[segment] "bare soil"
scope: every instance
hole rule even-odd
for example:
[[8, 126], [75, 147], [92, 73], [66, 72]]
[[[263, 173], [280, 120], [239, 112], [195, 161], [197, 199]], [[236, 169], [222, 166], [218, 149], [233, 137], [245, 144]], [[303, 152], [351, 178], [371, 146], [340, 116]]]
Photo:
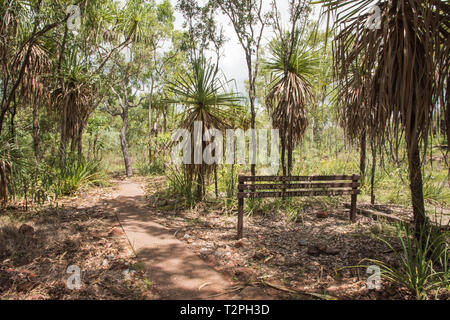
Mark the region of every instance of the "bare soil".
[[[370, 275], [366, 273], [367, 267], [357, 267], [371, 264], [363, 259], [378, 259], [398, 266], [397, 258], [394, 252], [377, 237], [385, 238], [397, 250], [401, 249], [394, 226], [359, 215], [356, 222], [352, 225], [349, 221], [349, 213], [342, 204], [350, 199], [339, 198], [331, 204], [325, 204], [316, 198], [298, 200], [303, 201], [295, 222], [288, 218], [287, 213], [272, 202], [265, 203], [265, 210], [255, 209], [252, 214], [244, 219], [244, 239], [236, 241], [236, 210], [227, 213], [223, 201], [215, 200], [206, 201], [191, 209], [185, 207], [179, 199], [168, 199], [164, 192], [165, 178], [150, 178], [146, 185], [148, 204], [153, 220], [171, 229], [174, 235], [188, 244], [190, 248], [217, 270], [230, 275], [235, 279], [259, 289], [276, 299], [414, 299], [408, 291], [383, 281], [381, 290], [368, 290], [366, 281]], [[450, 296], [448, 292], [437, 292], [435, 296], [445, 300]], [[403, 214], [408, 216], [407, 210], [403, 208]]]
[[[145, 280], [143, 269], [134, 255], [118, 222], [114, 212], [106, 209], [106, 202], [114, 196], [114, 188], [97, 188], [78, 193], [77, 197], [61, 199], [50, 207], [38, 208], [26, 211], [20, 206], [12, 206], [0, 212], [0, 299], [144, 299], [152, 297], [151, 284]], [[65, 283], [71, 275], [66, 272], [70, 265], [77, 265], [81, 271], [81, 289], [71, 291]]]

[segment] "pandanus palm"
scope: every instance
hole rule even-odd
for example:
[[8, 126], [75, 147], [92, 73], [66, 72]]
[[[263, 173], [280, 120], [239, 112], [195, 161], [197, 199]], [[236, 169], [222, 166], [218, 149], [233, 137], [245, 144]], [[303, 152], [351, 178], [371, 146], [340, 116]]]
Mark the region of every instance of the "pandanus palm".
[[[216, 164], [206, 164], [202, 158], [201, 164], [194, 164], [194, 134], [195, 122], [202, 122], [200, 137], [203, 137], [209, 129], [216, 129], [221, 131], [232, 127], [231, 119], [237, 114], [241, 113], [240, 105], [242, 98], [235, 94], [227, 92], [227, 86], [230, 81], [226, 81], [219, 77], [215, 65], [203, 58], [198, 58], [192, 63], [191, 72], [168, 84], [168, 90], [174, 97], [165, 102], [179, 104], [185, 106], [182, 116], [183, 116], [182, 127], [190, 133], [192, 142], [191, 149], [191, 164], [186, 164], [186, 168], [187, 172], [191, 178], [197, 177], [197, 198], [202, 199], [205, 193], [204, 187], [208, 176]], [[205, 142], [202, 142], [202, 151], [205, 147]]]
[[[413, 211], [417, 232], [420, 233], [427, 221], [425, 213], [419, 142], [427, 143], [430, 126], [435, 112], [444, 108], [448, 113], [448, 89], [450, 58], [450, 6], [447, 1], [431, 0], [386, 0], [377, 2], [378, 9], [373, 12], [360, 13], [371, 1], [360, 0], [342, 1], [327, 0], [319, 2], [328, 7], [328, 12], [337, 11], [339, 14], [335, 23], [334, 55], [335, 75], [338, 87], [342, 92], [342, 99], [350, 99], [352, 93], [348, 91], [348, 72], [351, 66], [356, 65], [366, 74], [360, 83], [364, 89], [357, 98], [357, 104], [367, 99], [369, 107], [354, 111], [366, 116], [368, 112], [374, 115], [375, 120], [367, 133], [380, 144], [392, 133], [396, 139], [403, 136], [406, 140]], [[357, 130], [351, 123], [347, 123], [349, 132]], [[450, 124], [447, 118], [447, 129]]]
[[[266, 103], [269, 108], [273, 109], [272, 118], [273, 127], [280, 129], [280, 136], [282, 152], [281, 156], [283, 170], [283, 174], [286, 175], [285, 155], [286, 149], [288, 154], [288, 160], [287, 171], [290, 176], [292, 168], [292, 155], [294, 147], [301, 142], [306, 130], [308, 122], [307, 117], [307, 105], [313, 103], [315, 99], [313, 92], [312, 79], [316, 73], [319, 61], [314, 54], [306, 46], [302, 45], [300, 33], [297, 29], [293, 35], [286, 33], [284, 37], [280, 37], [272, 41], [270, 45], [270, 50], [271, 58], [265, 63], [265, 67], [272, 75], [274, 80], [272, 81], [269, 92], [266, 97]], [[289, 39], [284, 41], [281, 39]]]

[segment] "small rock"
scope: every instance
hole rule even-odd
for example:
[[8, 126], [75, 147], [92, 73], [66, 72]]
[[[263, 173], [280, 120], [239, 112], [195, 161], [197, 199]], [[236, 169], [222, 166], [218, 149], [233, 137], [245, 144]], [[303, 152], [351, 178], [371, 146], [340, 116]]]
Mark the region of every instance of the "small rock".
[[115, 227], [108, 233], [109, 238], [110, 237], [120, 237], [124, 235], [124, 233], [122, 229]]
[[190, 235], [189, 234], [185, 234], [183, 237], [183, 239], [185, 239], [186, 240], [190, 238]]
[[31, 236], [33, 235], [35, 231], [33, 227], [27, 224], [22, 224], [19, 229], [18, 232], [24, 235], [28, 235]]
[[123, 271], [122, 274], [123, 275], [125, 279], [130, 279], [131, 276], [137, 272], [134, 270], [127, 269]]
[[235, 242], [235, 246], [236, 248], [240, 248], [243, 247], [248, 246], [249, 242], [246, 238], [241, 238], [243, 239], [238, 240]]
[[207, 255], [211, 254], [211, 249], [209, 248], [204, 248], [206, 247], [200, 249], [200, 253], [203, 255]]
[[319, 212], [316, 214], [317, 218], [323, 219], [328, 218], [329, 214], [326, 212]]
[[114, 254], [110, 254], [105, 257], [109, 260], [113, 260], [115, 257], [115, 255]]
[[308, 241], [304, 239], [300, 239], [302, 240], [299, 240], [299, 245], [302, 246], [307, 246], [308, 245]]

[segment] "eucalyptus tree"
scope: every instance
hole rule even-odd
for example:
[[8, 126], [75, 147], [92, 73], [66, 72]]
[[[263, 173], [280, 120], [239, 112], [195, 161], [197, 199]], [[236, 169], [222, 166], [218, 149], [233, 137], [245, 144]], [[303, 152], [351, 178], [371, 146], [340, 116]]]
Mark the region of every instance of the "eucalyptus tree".
[[146, 47], [146, 51], [149, 56], [148, 62], [145, 67], [149, 76], [150, 86], [148, 97], [148, 153], [149, 163], [153, 162], [152, 145], [152, 132], [155, 132], [153, 126], [157, 124], [152, 122], [152, 115], [154, 107], [154, 93], [163, 87], [164, 83], [165, 73], [170, 67], [178, 53], [177, 49], [162, 53], [162, 48], [168, 39], [169, 41], [173, 34], [173, 24], [174, 20], [173, 11], [170, 1], [166, 0], [156, 6], [156, 14], [157, 22], [149, 32], [149, 41]]
[[[222, 11], [229, 19], [234, 29], [236, 35], [243, 50], [244, 50], [248, 74], [248, 93], [250, 102], [251, 116], [251, 129], [256, 129], [256, 110], [255, 106], [256, 94], [256, 83], [260, 66], [260, 50], [263, 34], [271, 12], [263, 12], [263, 0], [249, 0], [245, 1], [237, 0], [218, 0], [212, 2], [219, 6]], [[256, 144], [252, 144], [253, 149], [252, 152], [253, 156], [251, 168], [251, 174], [256, 175]], [[254, 130], [253, 131], [252, 141], [256, 141], [256, 134]]]
[[219, 67], [221, 55], [221, 51], [227, 39], [224, 33], [223, 26], [220, 26], [217, 22], [217, 5], [213, 1], [208, 1], [202, 7], [197, 0], [179, 0], [177, 4], [177, 9], [183, 14], [184, 20], [183, 27], [187, 28], [188, 37], [187, 50], [191, 61], [207, 53], [204, 51], [214, 51], [216, 59], [215, 63], [217, 71]]
[[[133, 0], [126, 3], [123, 9], [125, 13], [126, 20], [134, 21], [135, 25], [135, 33], [130, 43], [126, 46], [124, 50], [116, 52], [112, 57], [109, 73], [110, 82], [109, 86], [111, 94], [117, 98], [117, 102], [120, 107], [119, 112], [115, 109], [114, 104], [105, 107], [106, 111], [115, 116], [121, 116], [122, 122], [122, 126], [120, 132], [120, 142], [124, 160], [126, 175], [131, 177], [133, 174], [128, 149], [128, 143], [126, 138], [126, 134], [129, 122], [129, 109], [139, 106], [131, 101], [137, 96], [138, 91], [143, 91], [144, 84], [150, 77], [152, 89], [153, 88], [155, 79], [153, 74], [155, 66], [149, 62], [156, 53], [158, 33], [160, 32], [158, 25], [167, 22], [172, 23], [173, 17], [170, 8], [170, 3], [166, 1], [159, 6], [142, 0]], [[125, 33], [119, 34], [115, 37], [125, 37]], [[150, 101], [154, 91], [150, 90]], [[151, 105], [148, 110], [151, 112]]]
[[345, 95], [348, 90], [348, 70], [355, 65], [365, 73], [360, 85], [364, 88], [363, 94], [358, 95], [356, 103], [361, 106], [361, 101], [367, 99], [367, 106], [356, 111], [366, 115], [373, 112], [375, 121], [367, 132], [378, 145], [382, 145], [387, 136], [393, 135], [397, 140], [404, 135], [406, 144], [413, 212], [417, 235], [422, 231], [428, 220], [425, 211], [423, 189], [421, 152], [420, 143], [427, 145], [430, 126], [433, 115], [437, 109], [444, 108], [448, 109], [448, 89], [450, 58], [449, 26], [450, 16], [450, 6], [447, 1], [431, 0], [389, 0], [377, 2], [378, 9], [373, 12], [361, 12], [367, 5], [369, 1], [357, 0], [341, 2], [328, 0], [319, 2], [325, 5], [328, 13], [338, 11], [335, 27], [334, 52], [335, 76], [339, 89], [343, 91], [343, 99], [351, 99]]
[[[191, 136], [191, 155], [190, 164], [185, 164], [185, 168], [191, 180], [196, 178], [197, 184], [197, 199], [202, 200], [205, 194], [205, 187], [208, 176], [217, 163], [209, 164], [204, 161], [203, 156], [200, 164], [195, 164], [195, 124], [201, 122], [199, 137], [203, 137], [209, 134], [209, 129], [214, 129], [222, 131], [233, 126], [232, 119], [241, 113], [240, 103], [243, 99], [234, 93], [227, 92], [230, 81], [225, 81], [219, 76], [215, 65], [203, 57], [193, 61], [190, 72], [182, 77], [177, 78], [172, 82], [168, 82], [168, 91], [173, 94], [173, 98], [167, 100], [168, 103], [183, 105], [185, 109], [182, 114], [183, 119], [181, 127], [187, 130]], [[202, 140], [202, 152], [205, 148], [205, 142]]]

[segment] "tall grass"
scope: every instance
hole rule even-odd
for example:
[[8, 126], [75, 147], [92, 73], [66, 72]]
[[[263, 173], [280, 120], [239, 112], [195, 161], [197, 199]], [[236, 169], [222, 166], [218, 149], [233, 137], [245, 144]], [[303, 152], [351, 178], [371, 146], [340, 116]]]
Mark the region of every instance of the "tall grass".
[[392, 244], [383, 239], [378, 238], [383, 242], [395, 253], [397, 259], [400, 263], [400, 267], [395, 267], [391, 263], [374, 259], [364, 259], [380, 267], [381, 277], [388, 281], [399, 285], [408, 289], [418, 299], [428, 299], [431, 290], [442, 288], [450, 289], [448, 262], [448, 246], [443, 235], [434, 229], [429, 229], [421, 233], [419, 239], [414, 236], [413, 231], [408, 228], [403, 227], [399, 227], [398, 232], [401, 245], [401, 251], [396, 250]]
[[195, 182], [192, 181], [185, 171], [176, 167], [168, 168], [166, 175], [168, 180], [168, 190], [170, 195], [176, 197], [181, 197], [185, 204], [191, 207], [195, 204], [195, 197], [194, 188]]
[[138, 162], [136, 165], [139, 175], [145, 176], [156, 175], [161, 175], [165, 173], [165, 164], [163, 160], [158, 158], [156, 158], [150, 163], [146, 160]]

